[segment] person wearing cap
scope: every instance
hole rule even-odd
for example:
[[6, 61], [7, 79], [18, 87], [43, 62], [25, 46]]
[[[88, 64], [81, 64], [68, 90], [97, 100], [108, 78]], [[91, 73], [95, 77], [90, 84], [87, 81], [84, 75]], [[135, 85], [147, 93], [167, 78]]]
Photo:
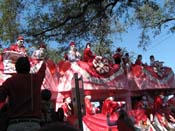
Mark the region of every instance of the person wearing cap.
[[68, 53], [68, 59], [70, 62], [74, 62], [80, 60], [81, 56], [81, 55], [77, 50], [75, 47], [75, 42], [70, 42], [70, 49]]
[[8, 50], [17, 52], [23, 54], [27, 55], [25, 54], [27, 54], [26, 49], [24, 45], [24, 37], [22, 36], [18, 36], [17, 41], [16, 43], [11, 45], [8, 49]]
[[94, 56], [91, 50], [91, 43], [88, 42], [86, 45], [84, 52], [84, 54], [83, 61], [88, 62], [92, 62], [95, 57], [95, 54]]

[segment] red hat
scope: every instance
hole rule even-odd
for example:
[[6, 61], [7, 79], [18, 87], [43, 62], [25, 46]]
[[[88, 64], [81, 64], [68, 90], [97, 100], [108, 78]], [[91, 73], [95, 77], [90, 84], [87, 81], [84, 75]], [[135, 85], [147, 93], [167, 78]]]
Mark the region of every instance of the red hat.
[[18, 36], [17, 40], [24, 40], [23, 36]]
[[70, 46], [74, 46], [73, 45], [75, 46], [75, 42], [70, 42]]

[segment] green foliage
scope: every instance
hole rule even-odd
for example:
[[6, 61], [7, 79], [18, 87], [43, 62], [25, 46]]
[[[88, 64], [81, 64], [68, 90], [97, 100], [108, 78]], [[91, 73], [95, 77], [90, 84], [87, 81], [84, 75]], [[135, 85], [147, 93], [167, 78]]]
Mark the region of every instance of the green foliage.
[[5, 1], [0, 1], [0, 17], [1, 15], [0, 20], [0, 37], [1, 41], [5, 41], [14, 42], [14, 41], [19, 34], [21, 33], [20, 30], [21, 32], [20, 23], [20, 13], [22, 9], [23, 11], [23, 4], [19, 2], [22, 0], [3, 0]]
[[63, 60], [63, 56], [60, 55], [57, 49], [49, 48], [47, 50], [48, 54], [48, 58], [52, 60], [56, 63], [58, 63], [62, 58]]
[[[68, 43], [71, 41], [75, 41], [80, 48], [81, 46], [81, 41], [90, 41], [94, 43], [97, 43], [94, 48], [96, 53], [105, 55], [111, 51], [114, 45], [110, 37], [112, 34], [117, 33], [117, 35], [127, 31], [128, 28], [132, 26], [138, 26], [143, 31], [140, 35], [140, 41], [139, 46], [145, 49], [149, 45], [149, 41], [161, 33], [161, 31], [165, 29], [169, 31], [174, 32], [175, 28], [174, 23], [175, 17], [175, 1], [171, 0], [161, 1], [161, 2], [153, 0], [51, 0], [30, 0], [26, 1], [22, 0], [5, 0], [0, 2], [0, 39], [3, 41], [8, 41], [13, 42], [17, 36], [17, 35], [21, 34], [25, 35], [26, 41], [35, 45], [37, 45], [40, 41], [49, 42], [55, 42], [63, 44]], [[62, 47], [56, 50], [60, 53], [60, 49], [64, 47], [61, 45]], [[105, 48], [100, 48], [103, 46]]]

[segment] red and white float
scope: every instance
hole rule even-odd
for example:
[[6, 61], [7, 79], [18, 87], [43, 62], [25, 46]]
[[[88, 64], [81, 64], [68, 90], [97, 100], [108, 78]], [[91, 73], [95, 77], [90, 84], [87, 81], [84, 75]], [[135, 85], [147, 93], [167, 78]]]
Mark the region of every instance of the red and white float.
[[[127, 75], [124, 70], [120, 65], [116, 64], [111, 64], [108, 60], [101, 57], [96, 57], [92, 63], [80, 61], [70, 63], [69, 61], [63, 60], [56, 64], [51, 60], [46, 60], [47, 67], [46, 72], [46, 76], [43, 83], [42, 89], [46, 88], [51, 90], [52, 94], [52, 98], [56, 103], [58, 108], [63, 101], [63, 98], [68, 94], [72, 95], [72, 90], [76, 86], [71, 82], [74, 78], [74, 74], [77, 73], [79, 77], [81, 77], [83, 81], [83, 90], [85, 95], [89, 93], [92, 97], [92, 101], [101, 101], [111, 95], [115, 97], [119, 101], [126, 101], [127, 107], [129, 114], [136, 118], [144, 116], [144, 111], [136, 111], [132, 110], [131, 103], [131, 97], [137, 95], [142, 91], [153, 90], [170, 89], [175, 90], [175, 83], [174, 74], [170, 67], [163, 67], [163, 71], [161, 76], [156, 72], [155, 72], [153, 68], [149, 66], [144, 66], [133, 65], [130, 72]], [[84, 115], [83, 120], [84, 130], [91, 131], [96, 131], [97, 128], [100, 131], [105, 131], [110, 129], [113, 131], [117, 131], [117, 126], [108, 126], [106, 122], [106, 117], [103, 113], [98, 113], [94, 115]], [[3, 53], [3, 59], [0, 63], [0, 85], [8, 78], [12, 76], [10, 75], [15, 72], [14, 68], [14, 64], [16, 59], [22, 55], [20, 54], [9, 51]], [[40, 62], [43, 60], [32, 58], [30, 58], [32, 72], [37, 71], [40, 67]], [[117, 120], [118, 116], [116, 115], [111, 118], [111, 120]]]

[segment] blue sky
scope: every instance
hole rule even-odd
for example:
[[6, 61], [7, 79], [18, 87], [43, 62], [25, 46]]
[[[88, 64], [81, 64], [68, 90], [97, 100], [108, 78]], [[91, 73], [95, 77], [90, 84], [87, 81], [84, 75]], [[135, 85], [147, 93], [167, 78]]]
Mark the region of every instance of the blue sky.
[[150, 64], [149, 63], [149, 57], [150, 55], [154, 55], [156, 60], [163, 61], [164, 61], [164, 66], [167, 66], [172, 68], [175, 73], [175, 61], [174, 63], [175, 57], [175, 43], [174, 45], [175, 39], [175, 34], [167, 34], [166, 32], [162, 32], [161, 34], [151, 41], [151, 45], [149, 46], [147, 51], [145, 51], [137, 46], [139, 41], [139, 30], [138, 30], [135, 28], [128, 30], [128, 33], [123, 34], [122, 37], [122, 41], [117, 41], [117, 44], [114, 46], [119, 46], [123, 48], [126, 48], [128, 52], [135, 52], [137, 56], [137, 54], [142, 54], [143, 58], [143, 62]]

